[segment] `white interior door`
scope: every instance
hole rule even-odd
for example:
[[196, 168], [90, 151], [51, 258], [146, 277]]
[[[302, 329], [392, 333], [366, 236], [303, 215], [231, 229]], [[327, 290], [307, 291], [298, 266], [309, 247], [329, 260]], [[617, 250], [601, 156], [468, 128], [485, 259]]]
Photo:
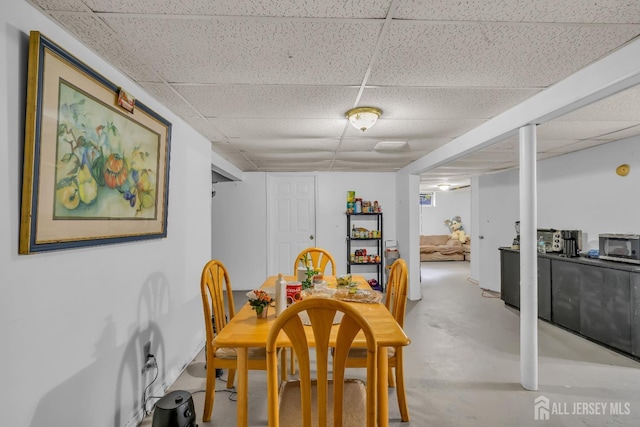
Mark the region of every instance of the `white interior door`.
[[294, 273], [293, 269], [295, 258], [302, 249], [315, 246], [315, 233], [316, 223], [315, 219], [316, 181], [316, 176], [291, 176], [270, 174], [268, 178], [269, 198], [269, 216], [268, 220], [269, 232], [267, 252], [269, 260], [268, 276], [280, 273], [290, 275]]

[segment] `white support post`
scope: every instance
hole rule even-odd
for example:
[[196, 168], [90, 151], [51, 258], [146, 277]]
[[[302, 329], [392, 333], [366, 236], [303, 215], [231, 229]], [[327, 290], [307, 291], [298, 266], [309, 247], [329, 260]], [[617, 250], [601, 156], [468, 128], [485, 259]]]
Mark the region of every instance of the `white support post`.
[[519, 128], [519, 156], [520, 170], [519, 174], [520, 206], [520, 269], [521, 273], [520, 284], [520, 348], [521, 384], [526, 390], [538, 390], [538, 332], [537, 328], [538, 312], [537, 255], [537, 187], [536, 164], [536, 125], [530, 124]]

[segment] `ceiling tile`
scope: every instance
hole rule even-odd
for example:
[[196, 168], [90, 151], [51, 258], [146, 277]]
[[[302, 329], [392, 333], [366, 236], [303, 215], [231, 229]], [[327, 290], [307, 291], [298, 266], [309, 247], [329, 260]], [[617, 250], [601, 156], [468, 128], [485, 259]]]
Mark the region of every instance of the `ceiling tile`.
[[386, 172], [393, 172], [398, 170], [406, 164], [400, 161], [396, 162], [388, 161], [380, 161], [376, 162], [372, 161], [363, 162], [358, 160], [336, 160], [333, 164], [331, 171], [343, 171], [347, 172], [352, 171]]
[[206, 117], [245, 117], [260, 118], [271, 117], [294, 118], [325, 118], [342, 119], [346, 111], [351, 108], [358, 91], [358, 87], [276, 85], [183, 85], [175, 84], [175, 89]]
[[319, 138], [299, 139], [266, 139], [258, 138], [254, 139], [248, 138], [234, 138], [229, 140], [230, 144], [242, 151], [282, 153], [334, 153], [340, 143], [338, 139]]
[[83, 15], [75, 13], [54, 12], [50, 15], [62, 24], [68, 27], [76, 37], [95, 52], [107, 60], [114, 66], [134, 80], [139, 81], [160, 81], [158, 77], [146, 63], [139, 57], [130, 53], [128, 49], [120, 43], [119, 39], [109, 30], [104, 25], [99, 19], [90, 15]]
[[209, 119], [227, 138], [266, 138], [270, 139], [283, 138], [323, 138], [330, 137], [334, 135], [340, 135], [346, 124], [346, 119], [337, 120], [323, 119], [280, 119], [250, 118], [243, 119], [231, 118], [225, 118], [221, 119]]
[[390, 86], [476, 86], [538, 88], [547, 86], [573, 73], [638, 35], [640, 31], [640, 25], [596, 26], [587, 25], [482, 23], [438, 23], [407, 21], [394, 21], [390, 28], [388, 37], [383, 41], [381, 52], [373, 68], [368, 84]]
[[538, 0], [534, 1], [526, 0], [461, 0], [406, 0], [401, 3], [396, 12], [394, 17], [403, 19], [456, 21], [541, 22], [625, 23], [638, 23], [640, 14], [640, 3], [635, 1], [617, 0], [584, 1], [580, 0]]
[[167, 84], [165, 83], [141, 82], [140, 84], [152, 95], [159, 101], [173, 111], [177, 115], [183, 117], [199, 117], [198, 112], [190, 105], [177, 93]]
[[[483, 123], [484, 120], [459, 119], [455, 120], [428, 120], [408, 119], [388, 120], [383, 117], [374, 124], [376, 125], [364, 132], [367, 138], [390, 139], [400, 140], [405, 139], [415, 139], [426, 138], [430, 139], [447, 138], [454, 138], [461, 135]], [[363, 133], [350, 125], [347, 130], [346, 136], [355, 137]]]
[[[375, 21], [370, 22], [354, 21], [331, 21], [323, 22], [300, 20], [267, 20], [247, 18], [222, 18], [196, 19], [105, 15], [104, 19], [112, 29], [130, 42], [131, 51], [143, 58], [169, 83], [190, 82], [201, 83], [302, 84], [359, 85], [363, 78], [375, 44], [371, 43], [380, 31], [382, 23]], [[162, 39], [162, 54], [157, 56], [155, 48]], [[358, 49], [345, 49], [345, 40]]]
[[624, 120], [635, 120], [640, 121], [640, 85], [614, 95], [602, 100], [560, 117], [556, 120], [560, 121], [591, 120], [596, 120], [600, 121], [605, 120], [617, 121]]
[[248, 159], [259, 165], [263, 162], [270, 161], [295, 162], [304, 163], [314, 163], [320, 161], [330, 161], [334, 158], [333, 153], [327, 152], [309, 152], [301, 154], [302, 153], [288, 153], [264, 151], [252, 151], [244, 153]]
[[566, 121], [556, 120], [542, 124], [537, 127], [537, 137], [540, 139], [552, 138], [557, 139], [580, 139], [593, 138], [607, 135], [620, 129], [625, 129], [629, 127], [636, 126], [639, 122], [621, 121]]
[[411, 119], [443, 119], [466, 118], [488, 119], [520, 103], [537, 93], [539, 89], [491, 88], [457, 88], [449, 87], [445, 88], [407, 87], [367, 87], [364, 91], [360, 104], [375, 106], [382, 109], [384, 118]]
[[[212, 150], [244, 171], [394, 171], [442, 146], [614, 50], [640, 34], [640, 2], [627, 0], [507, 0], [399, 0], [392, 6], [392, 0], [226, 0], [26, 0], [45, 9], [72, 34], [128, 76], [212, 142]], [[593, 104], [538, 127], [538, 159], [640, 134], [640, 88], [634, 88]], [[426, 173], [435, 182], [450, 181], [517, 167], [518, 140], [517, 135]], [[344, 116], [345, 110], [358, 105], [374, 105], [384, 111], [376, 126], [363, 133], [351, 127]], [[384, 153], [373, 150], [377, 142], [408, 141], [408, 151]], [[389, 10], [393, 19], [384, 21]]]
[[635, 136], [640, 135], [640, 126], [635, 126], [627, 128], [621, 130], [609, 133], [600, 137], [594, 136], [594, 138], [612, 140], [619, 140], [624, 139]]
[[272, 160], [262, 160], [256, 163], [259, 170], [265, 170], [277, 172], [307, 172], [323, 170], [327, 170], [331, 167], [332, 161], [330, 160], [304, 159], [291, 159], [287, 160], [277, 159]]
[[199, 132], [211, 141], [216, 141], [225, 139], [225, 137], [216, 126], [212, 120], [196, 117], [188, 117], [184, 119]]
[[216, 151], [219, 155], [228, 161], [235, 165], [243, 171], [255, 171], [259, 168], [252, 162], [246, 159], [246, 158], [243, 154], [238, 152], [234, 153], [226, 152], [220, 152]]
[[460, 160], [461, 163], [467, 162], [490, 163], [500, 163], [508, 161], [518, 160], [519, 155], [518, 151], [496, 150], [487, 149], [485, 150], [478, 151], [467, 156]]
[[29, 0], [34, 4], [40, 7], [44, 10], [55, 11], [74, 11], [78, 12], [87, 11], [89, 10], [82, 0]]
[[347, 18], [384, 18], [392, 0], [327, 0], [319, 1], [297, 0], [264, 0], [260, 1], [250, 0], [217, 1], [205, 0], [153, 0], [84, 0], [94, 10], [108, 12], [144, 13], [163, 14], [188, 14], [234, 16], [294, 17]]
[[612, 141], [596, 139], [588, 139], [586, 140], [579, 141], [573, 144], [565, 145], [546, 151], [549, 153], [567, 153], [572, 152], [605, 144]]

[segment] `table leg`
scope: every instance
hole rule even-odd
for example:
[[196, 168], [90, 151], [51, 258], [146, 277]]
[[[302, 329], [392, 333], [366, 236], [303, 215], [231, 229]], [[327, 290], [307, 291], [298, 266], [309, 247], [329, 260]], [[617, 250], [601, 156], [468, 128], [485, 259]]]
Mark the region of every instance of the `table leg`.
[[388, 427], [388, 354], [387, 347], [378, 347], [378, 355], [377, 360], [378, 368], [377, 372], [378, 396], [377, 410], [378, 414], [378, 427]]
[[241, 348], [237, 348], [237, 371], [238, 375], [237, 398], [237, 427], [248, 427], [248, 347], [243, 347]]

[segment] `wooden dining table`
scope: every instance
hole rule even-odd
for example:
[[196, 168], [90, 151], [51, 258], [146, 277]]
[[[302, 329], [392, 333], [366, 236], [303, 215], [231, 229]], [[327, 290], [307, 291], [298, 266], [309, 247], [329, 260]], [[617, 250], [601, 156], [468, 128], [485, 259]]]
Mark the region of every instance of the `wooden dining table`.
[[[275, 319], [275, 309], [270, 308], [267, 318], [259, 319], [248, 303], [242, 307], [214, 339], [214, 347], [223, 348], [235, 348], [237, 353], [237, 427], [248, 427], [248, 348], [255, 347], [266, 347], [267, 336], [270, 328]], [[383, 303], [362, 303], [352, 302], [372, 326], [378, 343], [378, 355], [377, 378], [378, 390], [377, 397], [378, 425], [386, 427], [388, 423], [388, 355], [387, 347], [396, 346], [405, 346], [410, 344], [410, 340]], [[362, 287], [369, 287], [364, 276], [353, 275], [351, 279]], [[274, 288], [276, 275], [266, 279], [261, 288], [266, 289]], [[335, 286], [335, 276], [324, 276], [324, 280], [331, 286]], [[284, 337], [278, 341], [278, 346], [286, 347], [290, 346]], [[359, 345], [365, 346], [364, 338], [356, 338], [354, 345]], [[330, 344], [335, 342], [337, 328], [333, 328]], [[285, 276], [286, 281], [296, 281], [296, 276]]]

